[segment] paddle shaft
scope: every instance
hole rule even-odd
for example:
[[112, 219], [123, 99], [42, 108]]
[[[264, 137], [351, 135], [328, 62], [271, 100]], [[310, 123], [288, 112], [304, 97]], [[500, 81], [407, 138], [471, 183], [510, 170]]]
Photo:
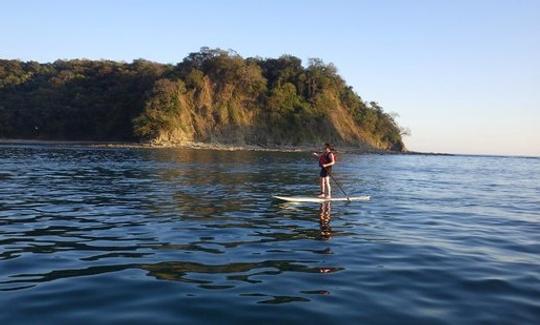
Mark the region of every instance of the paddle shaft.
[[328, 172], [330, 173], [328, 173], [336, 185], [338, 185], [339, 188], [343, 193], [346, 197], [349, 202], [350, 200], [350, 199], [348, 195], [343, 189], [339, 182], [337, 182], [337, 180], [333, 177], [332, 173]]

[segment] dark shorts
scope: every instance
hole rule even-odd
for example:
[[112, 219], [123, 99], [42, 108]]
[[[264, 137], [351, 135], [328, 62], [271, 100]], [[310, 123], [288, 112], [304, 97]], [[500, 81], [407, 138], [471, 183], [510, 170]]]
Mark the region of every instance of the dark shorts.
[[330, 175], [332, 168], [333, 167], [328, 167], [326, 168], [321, 168], [320, 175], [320, 177], [326, 177], [330, 176]]

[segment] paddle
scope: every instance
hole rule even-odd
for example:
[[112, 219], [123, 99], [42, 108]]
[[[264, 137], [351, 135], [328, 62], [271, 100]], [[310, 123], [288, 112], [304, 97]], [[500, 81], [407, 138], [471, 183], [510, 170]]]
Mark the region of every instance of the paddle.
[[346, 197], [348, 202], [350, 202], [351, 201], [349, 196], [348, 195], [343, 189], [342, 187], [333, 176], [330, 172], [329, 174], [331, 178], [334, 182], [340, 189]]

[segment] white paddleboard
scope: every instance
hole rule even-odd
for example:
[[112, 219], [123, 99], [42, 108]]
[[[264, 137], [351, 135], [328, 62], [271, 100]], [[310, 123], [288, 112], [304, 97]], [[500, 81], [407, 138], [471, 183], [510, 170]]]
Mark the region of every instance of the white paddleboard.
[[289, 202], [307, 202], [320, 203], [332, 201], [368, 201], [370, 200], [370, 196], [360, 196], [345, 198], [346, 197], [332, 198], [326, 198], [310, 197], [294, 196], [296, 197], [277, 196], [273, 196], [273, 198]]

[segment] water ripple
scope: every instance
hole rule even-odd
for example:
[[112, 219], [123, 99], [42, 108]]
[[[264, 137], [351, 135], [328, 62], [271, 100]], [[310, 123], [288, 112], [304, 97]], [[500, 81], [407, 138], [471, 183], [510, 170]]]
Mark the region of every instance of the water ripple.
[[188, 322], [240, 323], [249, 321], [334, 323], [339, 322], [392, 323], [396, 321], [414, 323], [536, 323], [540, 317], [540, 189], [531, 175], [540, 175], [540, 160], [522, 158], [343, 155], [335, 174], [351, 194], [370, 194], [374, 200], [366, 203], [319, 205], [282, 204], [271, 200], [271, 194], [303, 195], [316, 192], [317, 172], [312, 159], [300, 153], [225, 152], [216, 151], [120, 149], [59, 146], [0, 146], [0, 303], [11, 307], [0, 312], [1, 323], [73, 323], [83, 318], [90, 323], [123, 322], [179, 323]]

